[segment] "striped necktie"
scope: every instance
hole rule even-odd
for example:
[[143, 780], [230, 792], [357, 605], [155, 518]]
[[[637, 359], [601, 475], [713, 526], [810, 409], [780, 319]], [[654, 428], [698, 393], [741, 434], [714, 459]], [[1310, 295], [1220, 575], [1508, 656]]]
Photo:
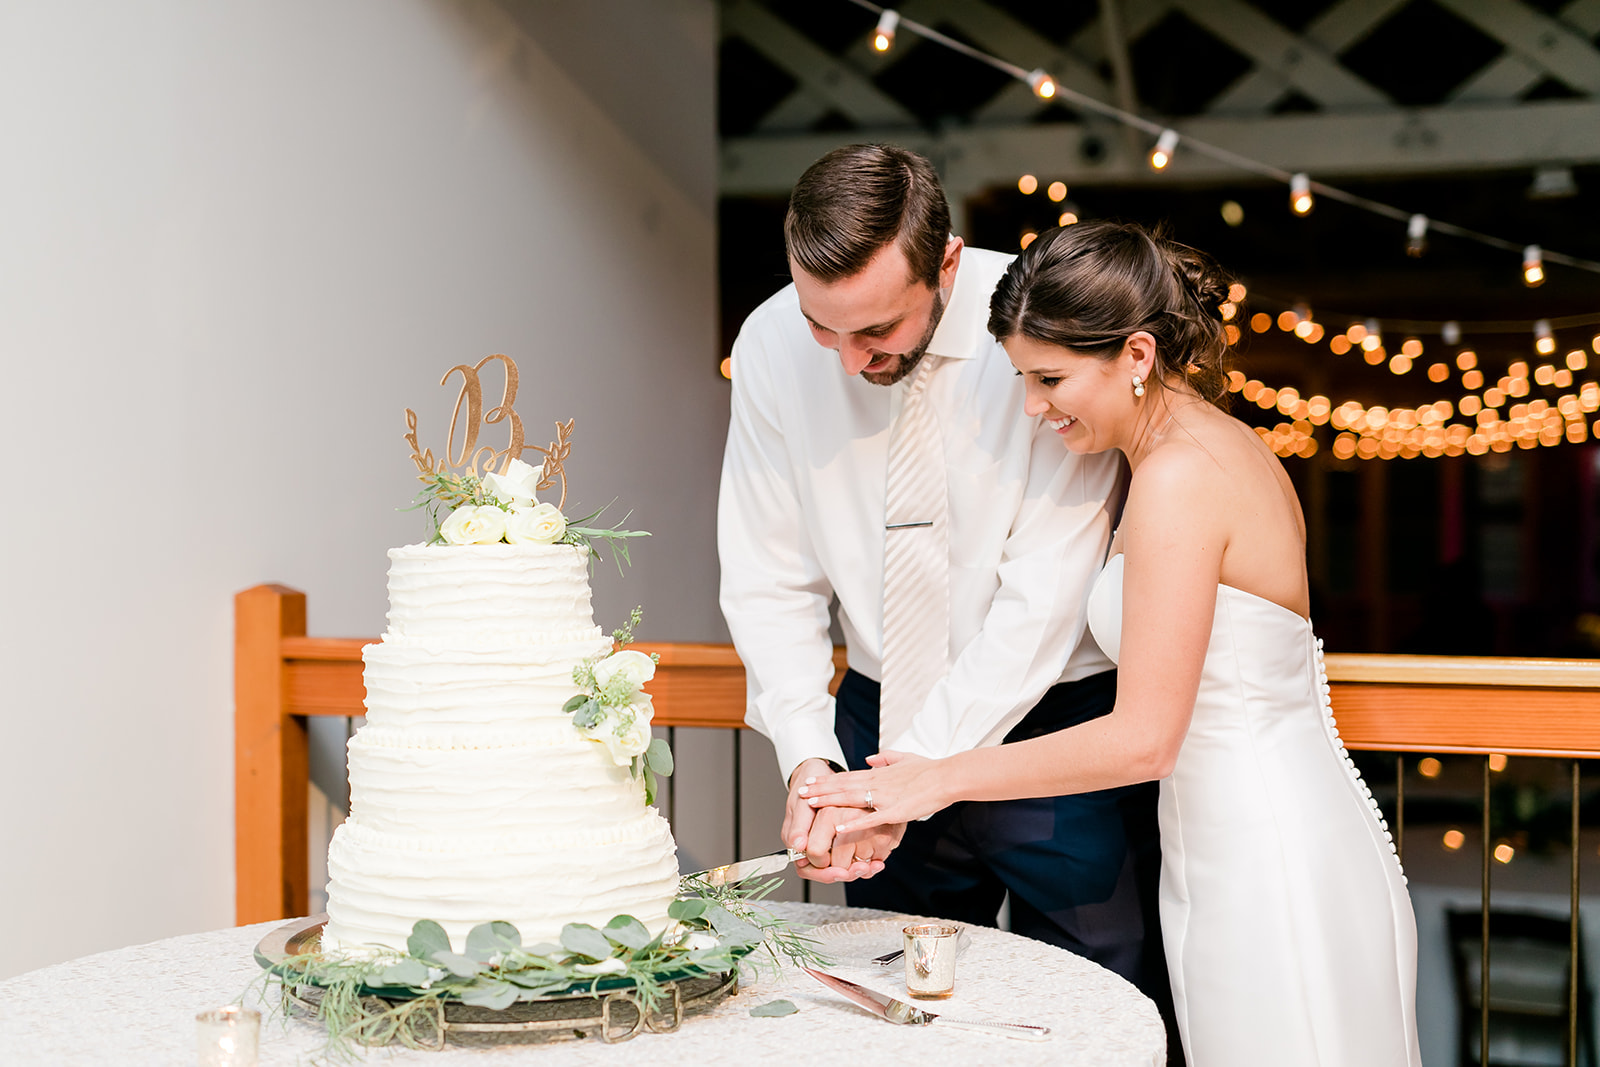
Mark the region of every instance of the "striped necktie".
[[879, 744], [887, 748], [909, 728], [934, 684], [948, 672], [949, 580], [948, 486], [939, 424], [927, 393], [938, 357], [926, 354], [909, 381], [900, 413], [891, 429], [886, 476], [882, 657]]

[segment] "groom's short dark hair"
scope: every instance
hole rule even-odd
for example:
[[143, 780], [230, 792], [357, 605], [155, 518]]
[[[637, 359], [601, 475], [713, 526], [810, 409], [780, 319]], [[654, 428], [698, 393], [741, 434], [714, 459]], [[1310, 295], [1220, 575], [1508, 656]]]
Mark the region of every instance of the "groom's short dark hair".
[[936, 288], [950, 229], [949, 206], [937, 175], [928, 159], [896, 146], [867, 144], [846, 146], [833, 150], [810, 166], [793, 188], [785, 223], [785, 239], [789, 257], [798, 268], [820, 281], [832, 283], [858, 274], [879, 250], [895, 241], [909, 263], [912, 279]]

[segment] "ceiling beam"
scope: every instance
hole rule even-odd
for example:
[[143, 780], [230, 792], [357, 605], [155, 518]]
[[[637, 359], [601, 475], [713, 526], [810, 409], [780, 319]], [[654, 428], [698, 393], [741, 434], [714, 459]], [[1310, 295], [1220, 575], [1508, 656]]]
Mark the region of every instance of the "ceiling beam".
[[[1303, 37], [1309, 48], [1337, 56], [1362, 39], [1406, 4], [1409, 0], [1342, 0], [1314, 19], [1304, 30]], [[1214, 114], [1264, 114], [1292, 88], [1291, 80], [1277, 69], [1259, 64], [1209, 103], [1207, 110]]]
[[727, 0], [720, 14], [725, 33], [737, 35], [796, 78], [806, 90], [859, 123], [892, 126], [916, 124], [916, 117], [851, 66], [826, 51], [761, 5], [750, 0]]
[[1318, 43], [1297, 36], [1244, 0], [1182, 0], [1176, 5], [1195, 22], [1253, 60], [1259, 66], [1275, 72], [1289, 84], [1325, 108], [1346, 109], [1393, 106], [1387, 95], [1343, 66]]
[[[1600, 162], [1600, 101], [1554, 100], [1513, 106], [1395, 109], [1351, 115], [1303, 114], [1253, 118], [1201, 117], [1174, 125], [1180, 132], [1259, 161], [1333, 182], [1343, 176], [1380, 177]], [[1254, 182], [1258, 179], [1179, 147], [1176, 159], [1164, 172], [1151, 172], [1143, 155], [1128, 151], [1118, 138], [1105, 138], [1103, 125], [1052, 124], [960, 129], [937, 134], [919, 130], [863, 129], [846, 133], [725, 139], [720, 148], [720, 190], [723, 196], [786, 195], [804, 168], [831, 148], [851, 142], [892, 141], [923, 153], [936, 163], [953, 198], [1013, 183], [1022, 172], [1079, 184]], [[1083, 152], [1085, 138], [1095, 137], [1103, 154], [1092, 163]]]
[[1592, 95], [1600, 95], [1600, 53], [1584, 35], [1560, 18], [1553, 18], [1513, 0], [1435, 0], [1442, 6], [1501, 42], [1526, 62], [1541, 69], [1573, 89]]

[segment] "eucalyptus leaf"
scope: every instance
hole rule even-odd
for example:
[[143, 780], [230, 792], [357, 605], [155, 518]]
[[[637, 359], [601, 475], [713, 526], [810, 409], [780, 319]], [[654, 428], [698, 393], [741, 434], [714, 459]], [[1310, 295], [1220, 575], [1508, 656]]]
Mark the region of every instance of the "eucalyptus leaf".
[[433, 959], [443, 968], [460, 977], [471, 978], [482, 972], [484, 968], [482, 964], [464, 955], [458, 954], [452, 951], [436, 951], [433, 955]]
[[426, 964], [414, 958], [405, 958], [386, 968], [377, 978], [378, 983], [385, 986], [404, 986], [420, 988], [429, 980], [428, 968]]
[[647, 765], [644, 771], [644, 777], [647, 805], [654, 805], [657, 793], [657, 781], [654, 773]]
[[573, 721], [575, 726], [581, 729], [587, 729], [598, 723], [604, 715], [604, 708], [600, 703], [591, 698], [586, 698], [586, 701], [575, 714]]
[[431, 920], [424, 919], [415, 923], [412, 932], [407, 941], [408, 954], [422, 960], [435, 959], [437, 952], [450, 952], [451, 946], [448, 936], [439, 924]]
[[586, 703], [589, 699], [587, 694], [580, 693], [570, 698], [563, 706], [563, 711], [570, 713], [575, 712]]
[[674, 899], [668, 906], [668, 917], [681, 921], [691, 921], [703, 918], [706, 912], [711, 905], [711, 901], [697, 897]]
[[786, 999], [778, 999], [758, 1006], [752, 1007], [749, 1012], [750, 1017], [781, 1017], [797, 1013], [799, 1009], [790, 1001]]
[[712, 904], [706, 910], [705, 917], [724, 943], [730, 945], [740, 945], [759, 944], [764, 938], [764, 932], [756, 926], [736, 916], [720, 905]]
[[494, 955], [521, 949], [521, 934], [513, 924], [501, 920], [475, 926], [469, 933], [466, 940], [466, 956], [486, 964]]
[[602, 931], [610, 941], [629, 949], [640, 950], [650, 943], [651, 936], [647, 928], [638, 920], [632, 916], [620, 915], [611, 920]]
[[657, 738], [652, 740], [645, 754], [646, 761], [651, 770], [657, 774], [669, 778], [674, 772], [674, 760], [669, 746], [664, 739]]
[[560, 939], [563, 947], [571, 952], [596, 960], [609, 958], [612, 953], [612, 945], [603, 933], [591, 925], [570, 923], [563, 928]]
[[459, 993], [461, 1003], [498, 1010], [505, 1008], [518, 999], [519, 987], [504, 981], [478, 982]]

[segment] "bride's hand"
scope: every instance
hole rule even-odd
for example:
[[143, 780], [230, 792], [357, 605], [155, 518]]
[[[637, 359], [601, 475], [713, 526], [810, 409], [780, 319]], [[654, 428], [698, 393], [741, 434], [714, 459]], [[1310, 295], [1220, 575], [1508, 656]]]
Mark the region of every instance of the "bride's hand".
[[814, 809], [845, 807], [862, 809], [858, 816], [837, 826], [837, 833], [851, 833], [875, 827], [916, 821], [948, 805], [941, 791], [941, 775], [936, 761], [904, 753], [884, 752], [868, 758], [870, 770], [829, 775], [807, 780], [798, 791]]

